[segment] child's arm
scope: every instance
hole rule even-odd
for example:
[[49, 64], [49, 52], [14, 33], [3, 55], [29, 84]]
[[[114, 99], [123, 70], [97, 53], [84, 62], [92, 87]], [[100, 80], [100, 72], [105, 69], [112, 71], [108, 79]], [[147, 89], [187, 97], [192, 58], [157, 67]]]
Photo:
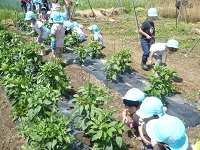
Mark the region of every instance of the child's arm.
[[151, 142], [147, 140], [143, 133], [141, 125], [140, 126], [139, 124], [138, 129], [140, 136], [145, 144], [148, 146], [151, 145]]
[[122, 113], [122, 121], [123, 123], [127, 123], [128, 121], [127, 113], [127, 109], [124, 109]]
[[36, 30], [32, 28], [32, 31], [29, 33], [27, 34], [29, 35], [33, 34], [35, 31]]
[[42, 38], [42, 35], [44, 31], [42, 27], [39, 28], [41, 32], [40, 33], [39, 38], [38, 36], [39, 40]]
[[152, 65], [153, 61], [154, 52], [155, 53], [156, 53], [160, 51], [161, 50], [154, 50], [150, 52], [149, 59], [149, 65]]
[[140, 33], [145, 36], [146, 36], [147, 39], [151, 39], [151, 35], [150, 37], [147, 33], [145, 33], [140, 27], [139, 32]]
[[51, 37], [55, 36], [55, 34], [50, 34], [49, 37]]
[[157, 142], [152, 140], [151, 139], [151, 144], [154, 150], [161, 150]]

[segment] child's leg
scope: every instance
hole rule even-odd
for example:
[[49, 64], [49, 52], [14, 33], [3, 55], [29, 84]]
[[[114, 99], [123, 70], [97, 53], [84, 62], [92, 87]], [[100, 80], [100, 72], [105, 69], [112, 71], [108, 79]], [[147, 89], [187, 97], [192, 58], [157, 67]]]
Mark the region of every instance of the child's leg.
[[40, 44], [41, 44], [41, 51], [40, 55], [46, 55], [46, 53], [43, 43], [44, 40], [47, 40], [42, 38], [40, 40], [38, 37], [36, 42]]
[[162, 65], [162, 55], [157, 55], [155, 52], [154, 57], [156, 60], [156, 61], [155, 65], [157, 66], [158, 65]]

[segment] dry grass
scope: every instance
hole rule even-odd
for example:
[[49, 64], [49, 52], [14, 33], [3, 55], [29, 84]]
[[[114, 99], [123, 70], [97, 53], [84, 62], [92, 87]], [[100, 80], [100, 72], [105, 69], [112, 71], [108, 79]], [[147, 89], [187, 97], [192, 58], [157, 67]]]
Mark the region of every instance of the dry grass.
[[[177, 9], [177, 13], [181, 13], [179, 15], [179, 20], [185, 21], [185, 19], [189, 22], [200, 22], [199, 11], [200, 1], [189, 1], [187, 6], [182, 7], [182, 9], [178, 10]], [[163, 4], [163, 7], [163, 8], [160, 7], [159, 9], [161, 13], [162, 17], [169, 18], [176, 18], [176, 9], [175, 4], [171, 2], [166, 5], [165, 9]], [[162, 11], [162, 10], [164, 11], [162, 12]]]

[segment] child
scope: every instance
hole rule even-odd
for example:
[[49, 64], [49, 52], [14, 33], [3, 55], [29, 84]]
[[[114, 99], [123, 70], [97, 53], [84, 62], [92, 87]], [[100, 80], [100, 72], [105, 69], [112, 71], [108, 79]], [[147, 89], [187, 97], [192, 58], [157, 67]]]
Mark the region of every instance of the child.
[[52, 39], [52, 49], [53, 57], [55, 54], [55, 57], [62, 58], [62, 54], [64, 45], [64, 41], [65, 31], [63, 25], [63, 19], [59, 12], [54, 12], [52, 18], [53, 16], [53, 26], [51, 28], [51, 34], [49, 35]]
[[172, 54], [178, 50], [179, 46], [179, 45], [178, 41], [174, 40], [168, 40], [167, 43], [156, 43], [152, 45], [150, 49], [149, 64], [152, 65], [153, 56], [156, 60], [155, 66], [156, 65], [162, 65], [162, 56], [164, 53], [171, 54]]
[[[33, 32], [37, 32], [39, 34], [36, 41], [37, 43], [42, 44], [43, 41], [47, 39], [49, 34], [50, 34], [50, 30], [44, 26], [42, 22], [36, 20], [36, 15], [33, 13], [35, 12], [29, 11], [26, 13], [25, 20], [26, 20], [31, 24], [30, 26], [32, 27], [32, 31], [29, 34], [29, 35], [35, 33]], [[40, 56], [41, 55], [45, 54], [44, 53], [44, 48], [42, 45], [41, 50]]]
[[71, 23], [73, 22], [67, 21], [65, 22], [65, 26], [67, 26], [67, 32], [70, 33], [77, 33], [79, 36], [79, 42], [82, 42], [86, 40], [86, 37], [84, 33], [80, 28], [77, 22]]
[[41, 10], [41, 14], [39, 14], [40, 21], [43, 23], [46, 22], [48, 22], [48, 16], [46, 12], [46, 7], [42, 7]]
[[154, 36], [155, 38], [155, 30], [154, 21], [158, 15], [158, 13], [156, 9], [154, 8], [150, 8], [148, 11], [148, 19], [144, 21], [139, 31], [142, 35], [141, 40], [141, 45], [144, 53], [143, 53], [141, 65], [144, 70], [148, 70], [149, 69], [146, 63], [147, 63], [147, 60], [149, 56], [150, 50], [150, 45], [154, 43], [155, 41]]
[[181, 6], [185, 6], [189, 3], [188, 2], [187, 0], [182, 0], [178, 1], [175, 5], [175, 7], [179, 10]]
[[187, 150], [189, 146], [189, 142], [188, 138], [186, 134], [186, 130], [184, 125], [182, 121], [178, 118], [174, 116], [168, 115], [167, 114], [157, 119], [156, 119], [149, 121], [146, 125], [146, 130], [148, 135], [151, 139], [151, 143], [154, 149], [155, 150], [160, 150], [159, 145], [165, 144], [163, 145], [165, 146], [170, 146], [168, 147], [172, 150]]
[[147, 122], [150, 120], [154, 119], [158, 119], [159, 117], [164, 115], [165, 114], [164, 109], [166, 112], [167, 108], [166, 107], [164, 108], [162, 103], [160, 99], [155, 97], [148, 97], [144, 99], [141, 105], [139, 110], [136, 111], [136, 113], [139, 117], [139, 124], [138, 129], [140, 136], [142, 140], [147, 146], [151, 146], [151, 143], [149, 138], [146, 133], [145, 127]]
[[88, 29], [94, 32], [94, 40], [99, 42], [100, 45], [103, 49], [104, 47], [104, 45], [103, 38], [98, 29], [98, 26], [94, 24], [92, 25], [91, 25]]
[[58, 4], [58, 0], [53, 0], [52, 5], [51, 11], [53, 12], [54, 11], [60, 11], [61, 7], [59, 3]]
[[[125, 108], [122, 113], [122, 122], [126, 124], [130, 127], [132, 128], [138, 125], [139, 121], [138, 123], [138, 117], [139, 116], [135, 115], [135, 111], [136, 113], [137, 109], [139, 109], [140, 105], [144, 99], [145, 95], [143, 92], [136, 88], [131, 88], [133, 89], [128, 90], [124, 97], [122, 97], [124, 105], [125, 105]], [[128, 117], [129, 116], [133, 121], [134, 122], [129, 122]]]

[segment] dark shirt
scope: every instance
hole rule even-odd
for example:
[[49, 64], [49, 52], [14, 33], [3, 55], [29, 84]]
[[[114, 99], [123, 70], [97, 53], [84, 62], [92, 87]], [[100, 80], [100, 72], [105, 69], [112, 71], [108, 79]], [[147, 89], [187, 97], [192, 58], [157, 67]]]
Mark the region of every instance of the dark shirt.
[[[144, 21], [141, 27], [141, 30], [148, 34], [150, 36], [155, 36], [155, 27], [153, 22], [149, 22], [147, 19], [146, 21]], [[146, 38], [146, 36], [142, 35], [142, 38]]]

